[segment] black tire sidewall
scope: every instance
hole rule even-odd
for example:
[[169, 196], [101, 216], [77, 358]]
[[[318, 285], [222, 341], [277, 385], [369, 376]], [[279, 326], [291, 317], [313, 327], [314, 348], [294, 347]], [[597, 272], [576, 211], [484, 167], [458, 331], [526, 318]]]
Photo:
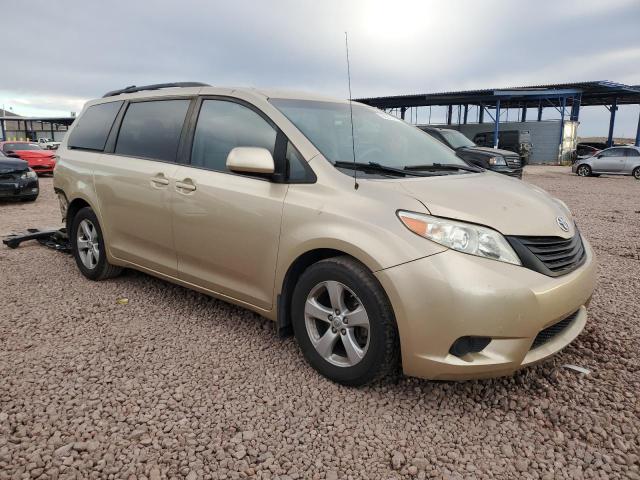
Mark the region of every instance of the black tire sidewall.
[[[377, 286], [377, 281], [373, 275], [369, 282], [363, 282], [360, 275], [370, 275], [365, 269], [357, 273], [337, 263], [329, 262], [319, 262], [308, 269], [300, 278], [295, 288], [292, 303], [292, 321], [296, 339], [307, 361], [320, 373], [334, 381], [347, 385], [355, 386], [364, 384], [376, 377], [386, 360], [386, 348], [388, 332], [383, 321], [393, 316], [381, 286]], [[368, 349], [363, 359], [353, 367], [339, 367], [328, 362], [317, 352], [310, 339], [305, 324], [304, 312], [306, 299], [311, 289], [321, 281], [335, 280], [347, 286], [361, 301], [368, 315], [370, 324]]]
[[[84, 207], [77, 213], [73, 219], [69, 238], [76, 263], [82, 274], [87, 278], [93, 280], [98, 280], [104, 270], [107, 261], [103, 235], [98, 219], [91, 207]], [[92, 269], [87, 268], [82, 262], [77, 247], [77, 231], [82, 220], [88, 219], [96, 229], [98, 234], [99, 258], [96, 266]]]
[[632, 172], [632, 176], [637, 180], [640, 180], [640, 175], [638, 175], [640, 172], [640, 167], [636, 167]]

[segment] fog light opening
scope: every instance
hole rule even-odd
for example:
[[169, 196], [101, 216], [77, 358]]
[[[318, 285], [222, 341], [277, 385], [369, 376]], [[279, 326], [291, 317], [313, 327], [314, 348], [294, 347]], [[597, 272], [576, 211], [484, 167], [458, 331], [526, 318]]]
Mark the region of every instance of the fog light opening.
[[481, 351], [490, 343], [491, 339], [490, 337], [464, 336], [457, 339], [450, 347], [449, 353], [458, 357], [463, 357], [470, 353], [476, 353]]

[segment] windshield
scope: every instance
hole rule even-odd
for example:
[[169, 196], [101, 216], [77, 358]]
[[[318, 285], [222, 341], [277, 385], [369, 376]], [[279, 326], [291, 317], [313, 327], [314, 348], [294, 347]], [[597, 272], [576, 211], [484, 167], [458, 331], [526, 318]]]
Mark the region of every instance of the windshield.
[[4, 152], [12, 151], [31, 150], [43, 150], [39, 145], [31, 143], [22, 143], [18, 142], [16, 143], [4, 143], [3, 148]]
[[438, 131], [451, 146], [454, 150], [462, 147], [472, 147], [476, 145], [462, 133], [454, 130], [443, 129]]
[[[431, 166], [441, 164], [468, 166], [447, 147], [424, 132], [385, 112], [353, 103], [353, 125], [356, 162], [366, 164], [371, 162], [399, 169], [414, 166]], [[349, 103], [343, 103], [305, 100], [270, 99], [271, 103], [283, 113], [315, 146], [330, 162], [352, 162], [353, 158]]]

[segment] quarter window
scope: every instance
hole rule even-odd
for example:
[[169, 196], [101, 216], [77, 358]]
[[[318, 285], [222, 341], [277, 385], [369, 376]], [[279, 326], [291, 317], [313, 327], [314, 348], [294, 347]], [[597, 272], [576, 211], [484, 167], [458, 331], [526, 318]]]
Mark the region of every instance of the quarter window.
[[288, 166], [288, 173], [287, 177], [288, 181], [295, 183], [303, 182], [308, 182], [310, 177], [304, 165], [306, 162], [296, 148], [289, 142], [287, 142], [286, 159]]
[[277, 132], [267, 121], [251, 109], [237, 103], [221, 100], [204, 100], [199, 115], [192, 148], [191, 165], [219, 171], [227, 171], [226, 160], [229, 153], [234, 147], [260, 147], [265, 148], [274, 154]]
[[170, 100], [135, 102], [129, 105], [123, 119], [115, 149], [116, 154], [153, 159], [162, 161], [175, 162], [177, 155], [180, 138], [190, 100]]
[[118, 101], [99, 104], [88, 107], [78, 120], [70, 135], [68, 142], [69, 148], [78, 148], [99, 151], [103, 151], [105, 146], [106, 141], [115, 119], [123, 103], [122, 101]]

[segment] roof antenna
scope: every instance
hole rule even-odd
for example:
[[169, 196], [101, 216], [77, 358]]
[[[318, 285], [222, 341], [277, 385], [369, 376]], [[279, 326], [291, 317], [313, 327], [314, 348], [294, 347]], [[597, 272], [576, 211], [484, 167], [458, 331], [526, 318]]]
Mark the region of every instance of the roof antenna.
[[345, 40], [346, 52], [347, 66], [348, 80], [349, 98], [350, 120], [351, 129], [352, 143], [352, 149], [354, 168], [353, 167], [354, 177], [354, 188], [356, 191], [359, 187], [359, 184], [357, 182], [357, 170], [356, 166], [355, 145], [354, 130], [353, 119], [352, 98], [350, 76], [349, 52], [348, 41], [348, 34], [349, 33], [345, 32]]

